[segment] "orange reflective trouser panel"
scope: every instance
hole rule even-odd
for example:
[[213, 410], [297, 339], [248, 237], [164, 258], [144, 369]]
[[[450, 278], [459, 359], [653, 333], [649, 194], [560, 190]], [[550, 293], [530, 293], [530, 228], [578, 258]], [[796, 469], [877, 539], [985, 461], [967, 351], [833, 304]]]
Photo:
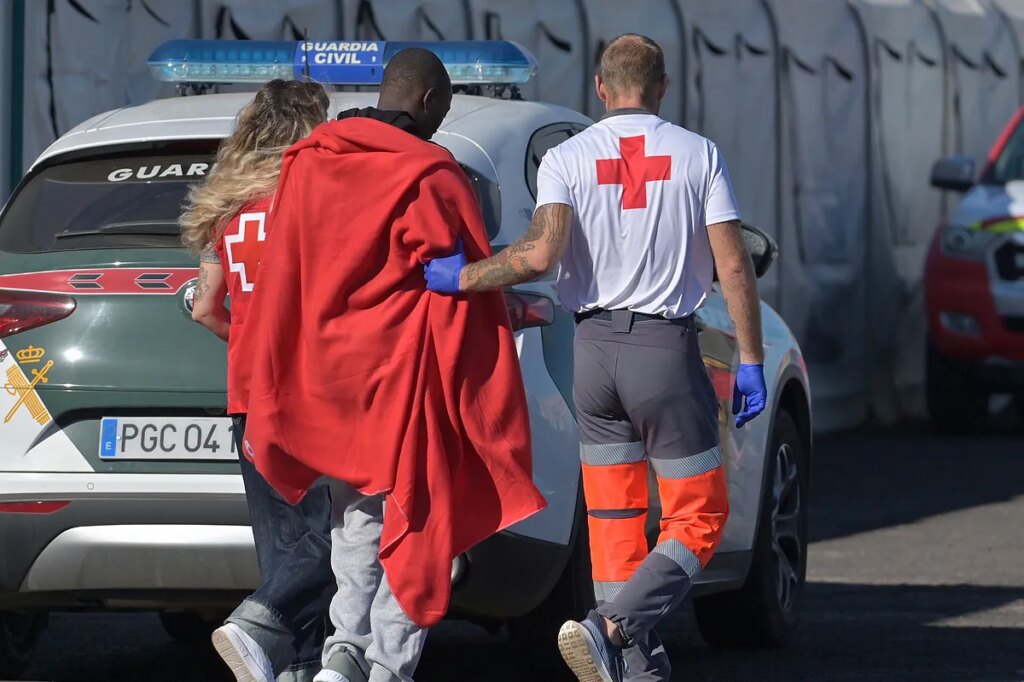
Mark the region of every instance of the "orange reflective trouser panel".
[[[593, 574], [599, 613], [615, 622], [628, 643], [625, 654], [631, 677], [640, 670], [651, 673], [641, 679], [670, 679], [670, 666], [653, 627], [683, 598], [719, 544], [728, 514], [728, 499], [719, 443], [718, 402], [699, 351], [696, 331], [691, 321], [638, 320], [617, 333], [609, 320], [587, 319], [578, 324], [576, 336], [574, 393], [581, 438], [581, 457], [585, 498], [587, 503]], [[661, 506], [660, 532], [652, 551], [645, 533], [650, 496], [649, 481], [653, 471]]]

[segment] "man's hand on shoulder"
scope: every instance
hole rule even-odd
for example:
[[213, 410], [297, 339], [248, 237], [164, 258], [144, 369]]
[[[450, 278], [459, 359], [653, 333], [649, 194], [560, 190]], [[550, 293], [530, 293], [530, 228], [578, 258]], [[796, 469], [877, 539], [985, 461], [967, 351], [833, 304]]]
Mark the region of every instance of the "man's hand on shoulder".
[[523, 237], [491, 258], [468, 264], [464, 256], [457, 252], [451, 256], [433, 261], [426, 266], [427, 288], [440, 293], [449, 293], [461, 291], [483, 291], [500, 289], [536, 279], [558, 263], [567, 244], [572, 225], [573, 209], [566, 204], [552, 203], [538, 207], [529, 228]]
[[454, 252], [449, 256], [435, 259], [427, 263], [425, 267], [425, 277], [428, 290], [440, 293], [457, 293], [461, 291], [460, 282], [460, 275], [467, 262], [462, 241], [458, 239]]

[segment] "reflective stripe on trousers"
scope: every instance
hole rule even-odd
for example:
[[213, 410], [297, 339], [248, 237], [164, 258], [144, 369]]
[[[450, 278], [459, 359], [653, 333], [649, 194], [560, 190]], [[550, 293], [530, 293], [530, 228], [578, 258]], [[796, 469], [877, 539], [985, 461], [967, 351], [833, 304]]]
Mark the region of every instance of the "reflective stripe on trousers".
[[[600, 464], [588, 464], [587, 445], [582, 448], [584, 490], [588, 509], [595, 594], [599, 602], [608, 602], [615, 599], [648, 556], [648, 542], [645, 532], [648, 514], [648, 460], [618, 462], [607, 460]], [[662, 509], [659, 538], [653, 552], [669, 559], [677, 565], [692, 582], [710, 559], [721, 538], [728, 505], [724, 474], [720, 461], [720, 452], [717, 446], [707, 452], [677, 460], [649, 460], [656, 476]], [[643, 443], [636, 443], [622, 452], [642, 452]]]

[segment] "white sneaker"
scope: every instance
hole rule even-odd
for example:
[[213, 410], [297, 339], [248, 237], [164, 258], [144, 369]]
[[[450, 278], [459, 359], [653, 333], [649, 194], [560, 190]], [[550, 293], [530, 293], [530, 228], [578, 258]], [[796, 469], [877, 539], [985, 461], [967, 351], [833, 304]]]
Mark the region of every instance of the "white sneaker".
[[325, 669], [322, 670], [314, 677], [313, 682], [350, 682], [348, 678], [344, 675], [335, 671]]
[[217, 652], [234, 674], [237, 682], [274, 682], [275, 678], [270, 661], [263, 649], [244, 630], [232, 623], [228, 623], [212, 632], [212, 642]]

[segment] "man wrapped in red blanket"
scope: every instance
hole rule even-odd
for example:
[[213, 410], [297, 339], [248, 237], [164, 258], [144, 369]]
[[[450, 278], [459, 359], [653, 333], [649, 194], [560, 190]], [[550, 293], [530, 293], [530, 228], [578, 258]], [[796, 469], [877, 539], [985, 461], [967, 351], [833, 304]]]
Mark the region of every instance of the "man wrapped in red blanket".
[[[406, 49], [388, 62], [378, 108], [346, 112], [286, 151], [266, 247], [246, 331], [255, 355], [245, 449], [269, 482], [289, 501], [297, 502], [321, 475], [332, 479], [334, 564], [340, 587], [330, 612], [337, 632], [325, 645], [326, 666], [348, 675], [316, 679], [353, 679], [353, 660], [364, 674], [381, 665], [396, 679], [410, 679], [422, 642], [422, 630], [443, 618], [449, 603], [452, 560], [471, 546], [542, 509], [545, 501], [533, 484], [528, 413], [515, 345], [502, 295], [497, 292], [455, 298], [426, 291], [422, 263], [451, 252], [460, 239], [470, 260], [491, 255], [477, 200], [467, 178], [448, 150], [428, 142], [451, 105], [451, 86], [444, 68], [432, 52]], [[405, 615], [408, 628], [393, 627]]]

